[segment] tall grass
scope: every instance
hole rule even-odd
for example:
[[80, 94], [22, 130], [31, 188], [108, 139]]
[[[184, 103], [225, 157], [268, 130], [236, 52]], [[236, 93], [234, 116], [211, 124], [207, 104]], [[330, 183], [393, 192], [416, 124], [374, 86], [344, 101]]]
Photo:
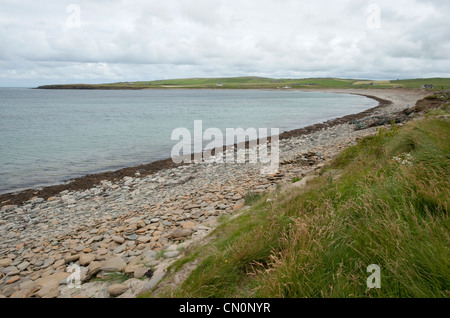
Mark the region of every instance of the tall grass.
[[[273, 255], [270, 269], [259, 272], [257, 295], [267, 297], [447, 297], [450, 289], [450, 271], [448, 203], [450, 197], [449, 176], [449, 159], [450, 151], [447, 136], [450, 131], [448, 122], [430, 119], [396, 132], [381, 133], [377, 136], [367, 139], [356, 147], [347, 151], [337, 162], [346, 171], [336, 185], [321, 185], [321, 192], [314, 189], [307, 195], [301, 195], [284, 204], [286, 208], [296, 220], [283, 237], [279, 252]], [[368, 290], [366, 282], [368, 275], [366, 269], [371, 264], [378, 264], [381, 268], [382, 289]], [[413, 159], [412, 166], [391, 161], [392, 157], [409, 151]]]
[[[450, 145], [448, 141], [450, 126], [448, 120], [435, 118], [431, 115], [427, 119], [412, 123], [399, 129], [379, 131], [378, 135], [364, 139], [358, 145], [347, 150], [328, 168], [338, 169], [342, 172], [339, 179], [334, 180], [323, 175], [310, 183], [306, 189], [285, 191], [268, 203], [263, 196], [250, 210], [241, 216], [223, 224], [215, 232], [216, 238], [199, 252], [201, 263], [181, 287], [165, 295], [173, 297], [267, 297], [271, 298], [326, 297], [448, 297], [450, 289], [450, 245], [448, 203], [450, 196], [449, 177]], [[367, 289], [367, 266], [377, 264], [381, 269], [381, 289]], [[407, 155], [408, 160], [399, 161], [392, 158]]]

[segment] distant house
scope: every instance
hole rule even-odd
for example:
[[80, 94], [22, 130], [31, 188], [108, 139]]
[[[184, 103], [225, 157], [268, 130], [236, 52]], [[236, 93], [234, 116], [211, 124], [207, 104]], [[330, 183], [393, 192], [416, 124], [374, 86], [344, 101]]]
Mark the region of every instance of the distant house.
[[217, 83], [217, 87], [223, 87], [223, 83]]
[[422, 89], [434, 89], [434, 85], [430, 84], [426, 84], [422, 86]]
[[291, 89], [292, 87], [288, 85], [282, 88], [286, 89]]

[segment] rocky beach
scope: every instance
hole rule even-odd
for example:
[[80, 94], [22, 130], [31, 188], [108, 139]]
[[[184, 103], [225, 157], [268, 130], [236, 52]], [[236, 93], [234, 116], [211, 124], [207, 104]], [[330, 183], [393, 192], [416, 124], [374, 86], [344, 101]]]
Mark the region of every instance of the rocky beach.
[[[278, 173], [270, 175], [261, 175], [261, 164], [217, 164], [211, 163], [174, 165], [167, 160], [152, 169], [133, 167], [118, 172], [85, 177], [83, 186], [66, 185], [0, 196], [0, 298], [57, 298], [85, 297], [104, 298], [112, 297], [130, 298], [151, 289], [164, 277], [167, 267], [183, 254], [184, 250], [192, 243], [204, 239], [216, 227], [222, 216], [238, 214], [246, 208], [245, 197], [252, 193], [265, 193], [273, 191], [282, 186], [312, 175], [344, 149], [356, 143], [359, 139], [375, 134], [379, 126], [390, 125], [393, 121], [399, 125], [418, 116], [415, 110], [416, 102], [430, 93], [422, 90], [382, 89], [341, 89], [326, 92], [366, 95], [375, 98], [381, 103], [375, 109], [283, 134], [280, 139], [280, 167]], [[74, 287], [71, 283], [74, 276], [72, 270], [79, 276], [80, 284]]]

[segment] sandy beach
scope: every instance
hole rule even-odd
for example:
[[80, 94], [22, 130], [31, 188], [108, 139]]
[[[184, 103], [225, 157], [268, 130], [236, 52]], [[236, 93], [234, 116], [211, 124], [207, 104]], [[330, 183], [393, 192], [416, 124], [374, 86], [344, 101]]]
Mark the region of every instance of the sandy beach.
[[[176, 165], [169, 159], [116, 171], [86, 176], [67, 184], [0, 195], [0, 297], [90, 297], [103, 298], [115, 296], [127, 298], [154, 287], [163, 276], [168, 265], [182, 255], [183, 249], [194, 241], [202, 239], [215, 228], [221, 216], [235, 214], [245, 208], [245, 196], [249, 193], [260, 193], [273, 191], [280, 185], [292, 183], [293, 179], [312, 175], [344, 149], [356, 143], [359, 139], [376, 133], [379, 126], [394, 121], [400, 125], [415, 118], [414, 107], [417, 101], [431, 94], [423, 90], [383, 89], [333, 89], [320, 92], [356, 94], [376, 99], [380, 104], [371, 110], [284, 133], [280, 137], [280, 170], [276, 175], [261, 175], [261, 164], [190, 164]], [[114, 291], [107, 280], [90, 282], [93, 277], [104, 278], [119, 271], [131, 277], [122, 284], [122, 291]], [[75, 264], [79, 267], [82, 286], [74, 289], [67, 286], [68, 268]]]

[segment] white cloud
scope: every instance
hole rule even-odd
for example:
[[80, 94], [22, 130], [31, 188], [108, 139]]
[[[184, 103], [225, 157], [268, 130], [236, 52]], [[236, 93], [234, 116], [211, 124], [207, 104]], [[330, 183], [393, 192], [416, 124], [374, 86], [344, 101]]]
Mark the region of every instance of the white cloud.
[[380, 10], [380, 28], [371, 28], [368, 24], [369, 15], [368, 6], [374, 2], [363, 0], [320, 0], [316, 1], [278, 0], [213, 0], [131, 1], [109, 0], [76, 2], [80, 9], [80, 29], [67, 23], [73, 12], [66, 12], [71, 1], [20, 1], [0, 0], [0, 86], [22, 81], [26, 83], [93, 82], [108, 82], [120, 80], [146, 80], [183, 77], [256, 75], [277, 77], [331, 76], [342, 77], [385, 78], [439, 76], [449, 76], [450, 26], [447, 17], [450, 12], [448, 1], [380, 0], [375, 2]]

